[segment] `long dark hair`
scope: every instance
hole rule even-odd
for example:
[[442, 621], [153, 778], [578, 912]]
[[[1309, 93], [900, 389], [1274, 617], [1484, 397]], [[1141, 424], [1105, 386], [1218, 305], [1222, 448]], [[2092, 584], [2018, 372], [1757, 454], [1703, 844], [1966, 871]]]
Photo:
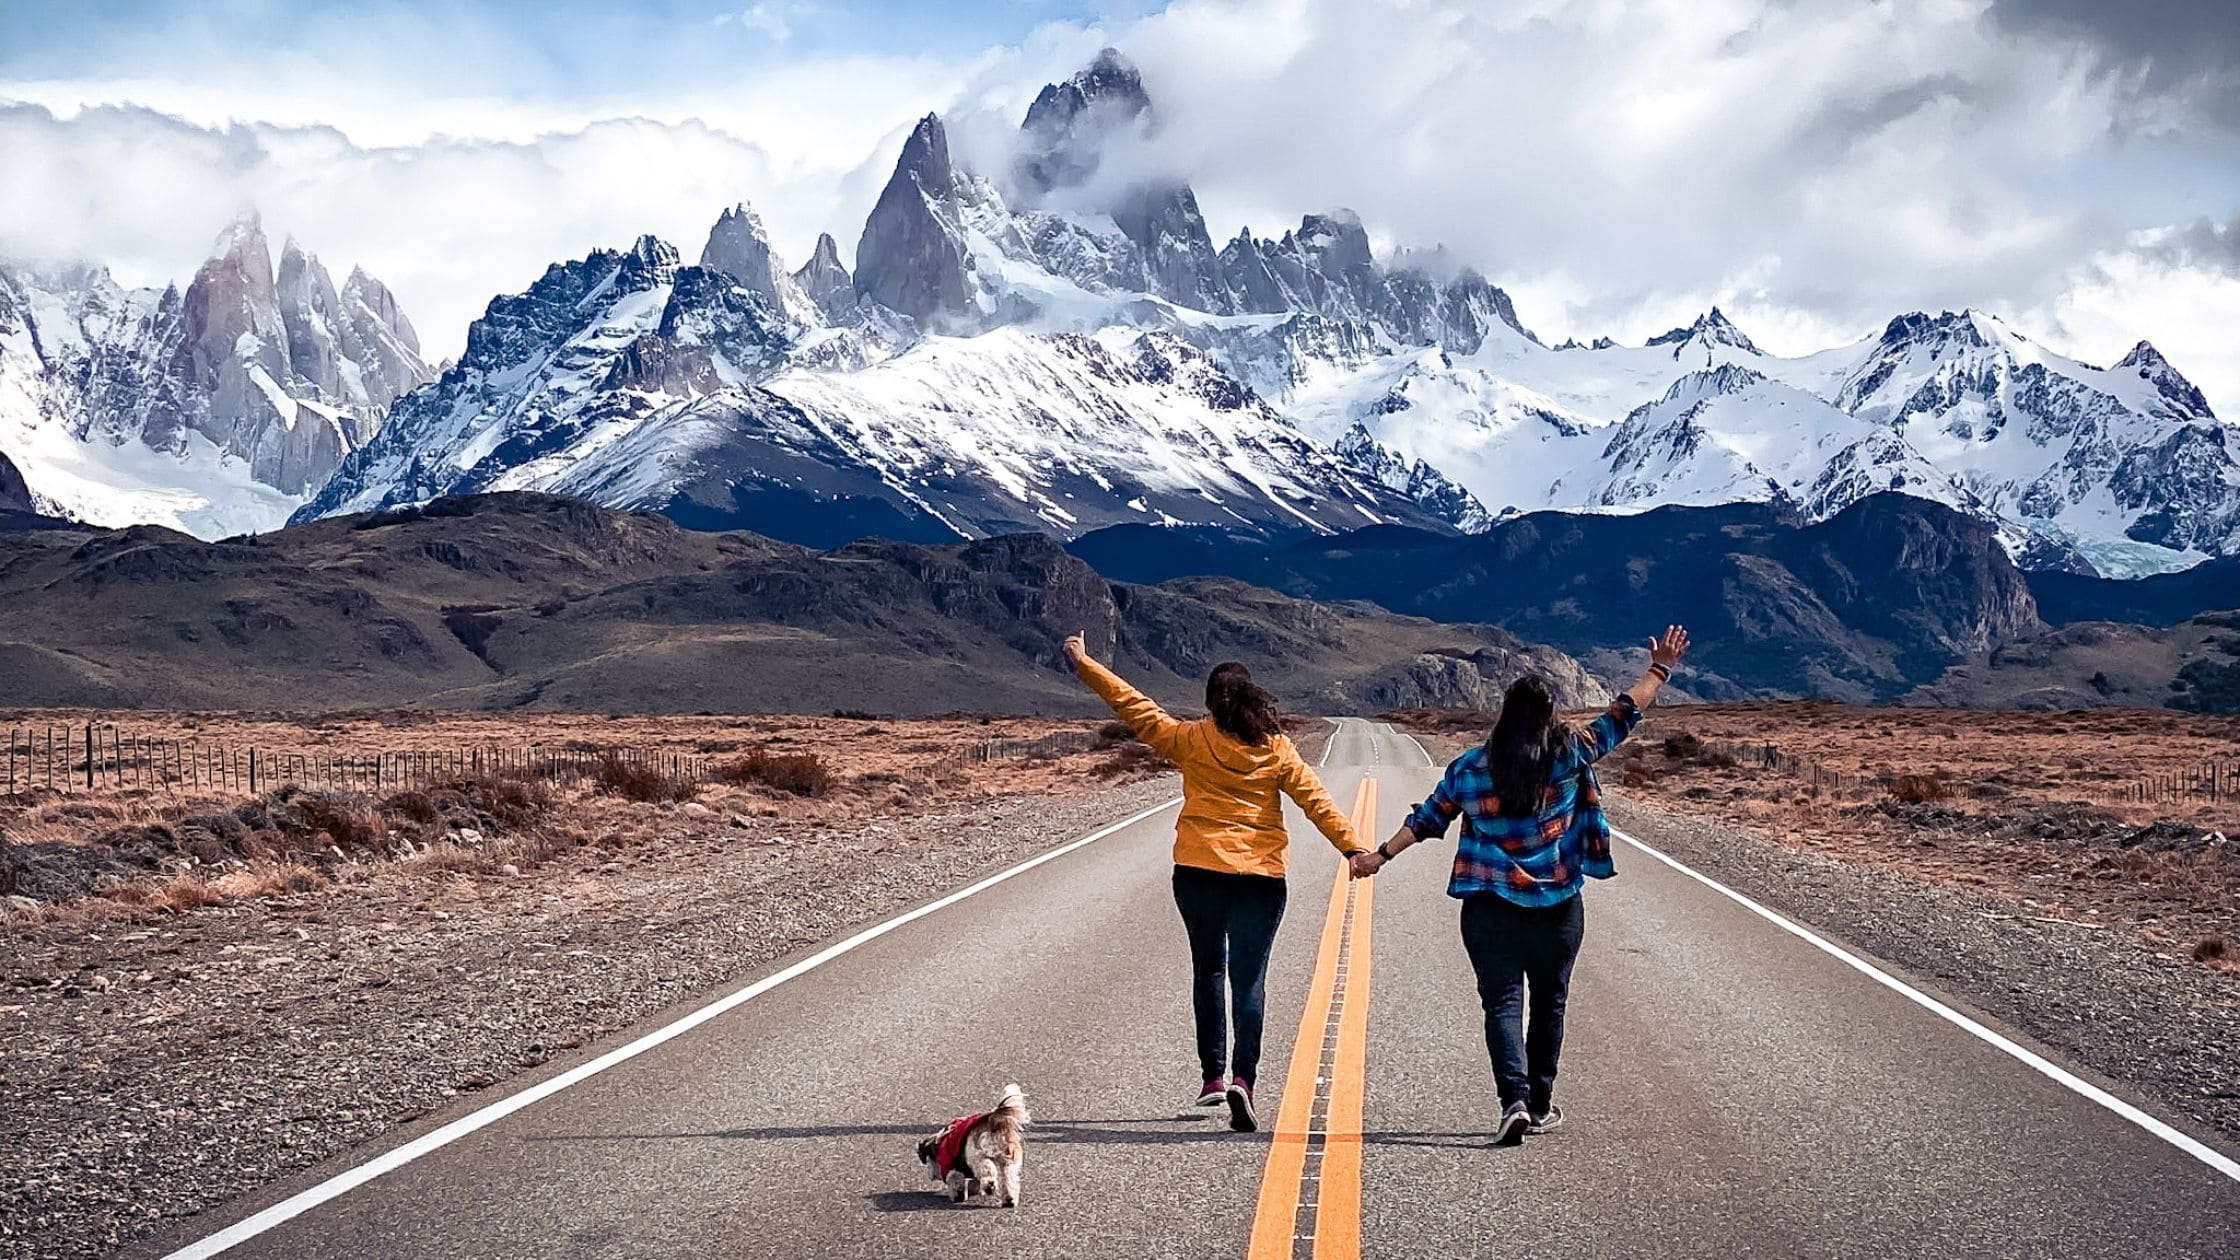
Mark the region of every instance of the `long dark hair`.
[[1538, 810], [1564, 730], [1558, 718], [1552, 696], [1543, 678], [1526, 674], [1511, 685], [1487, 742], [1488, 764], [1492, 785], [1503, 817], [1527, 817]]
[[1258, 746], [1281, 732], [1281, 728], [1276, 701], [1272, 695], [1255, 684], [1244, 664], [1226, 661], [1216, 666], [1209, 676], [1206, 688], [1206, 704], [1218, 729], [1241, 743]]

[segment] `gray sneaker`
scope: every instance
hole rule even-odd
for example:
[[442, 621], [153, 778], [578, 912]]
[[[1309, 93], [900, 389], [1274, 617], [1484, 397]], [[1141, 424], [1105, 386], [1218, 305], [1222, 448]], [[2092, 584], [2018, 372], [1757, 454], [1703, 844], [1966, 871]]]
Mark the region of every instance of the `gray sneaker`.
[[1514, 1146], [1520, 1144], [1530, 1123], [1529, 1109], [1522, 1103], [1517, 1103], [1506, 1109], [1498, 1122], [1494, 1135], [1494, 1146]]
[[1540, 1134], [1549, 1132], [1561, 1127], [1564, 1122], [1564, 1116], [1560, 1107], [1551, 1103], [1545, 1113], [1530, 1116], [1526, 1132], [1530, 1134]]

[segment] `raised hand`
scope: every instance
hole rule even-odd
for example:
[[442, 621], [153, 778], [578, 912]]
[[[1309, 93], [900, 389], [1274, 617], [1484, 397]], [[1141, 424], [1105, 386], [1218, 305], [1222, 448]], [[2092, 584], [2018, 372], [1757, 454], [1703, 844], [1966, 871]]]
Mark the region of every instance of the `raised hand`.
[[1662, 666], [1668, 670], [1676, 666], [1685, 654], [1689, 644], [1688, 634], [1684, 627], [1679, 625], [1669, 625], [1661, 637], [1651, 639], [1649, 644], [1650, 658], [1653, 664]]
[[1083, 661], [1089, 659], [1085, 641], [1085, 632], [1078, 632], [1064, 639], [1063, 647], [1064, 655], [1070, 667], [1078, 668]]

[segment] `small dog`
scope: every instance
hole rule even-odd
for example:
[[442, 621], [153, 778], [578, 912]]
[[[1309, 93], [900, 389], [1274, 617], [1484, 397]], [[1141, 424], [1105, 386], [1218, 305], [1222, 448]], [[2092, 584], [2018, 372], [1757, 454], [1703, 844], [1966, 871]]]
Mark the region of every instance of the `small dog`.
[[955, 1202], [964, 1203], [970, 1195], [1001, 1196], [1002, 1207], [1017, 1208], [1023, 1159], [1023, 1129], [1030, 1121], [1023, 1090], [1016, 1083], [1005, 1085], [1000, 1101], [992, 1111], [955, 1119], [918, 1145], [918, 1157], [928, 1168], [932, 1179], [947, 1184]]

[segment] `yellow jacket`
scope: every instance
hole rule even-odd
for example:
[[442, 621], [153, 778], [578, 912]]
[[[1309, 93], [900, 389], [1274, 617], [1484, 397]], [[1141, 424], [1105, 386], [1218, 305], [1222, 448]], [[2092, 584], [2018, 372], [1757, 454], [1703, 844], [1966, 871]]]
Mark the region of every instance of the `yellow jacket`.
[[1173, 860], [1180, 865], [1220, 871], [1281, 877], [1285, 872], [1288, 846], [1279, 793], [1290, 796], [1319, 830], [1341, 853], [1363, 852], [1346, 817], [1287, 736], [1279, 734], [1260, 746], [1241, 743], [1219, 730], [1211, 718], [1180, 721], [1097, 662], [1084, 659], [1077, 673], [1144, 742], [1180, 767], [1184, 780], [1184, 802], [1178, 824]]

